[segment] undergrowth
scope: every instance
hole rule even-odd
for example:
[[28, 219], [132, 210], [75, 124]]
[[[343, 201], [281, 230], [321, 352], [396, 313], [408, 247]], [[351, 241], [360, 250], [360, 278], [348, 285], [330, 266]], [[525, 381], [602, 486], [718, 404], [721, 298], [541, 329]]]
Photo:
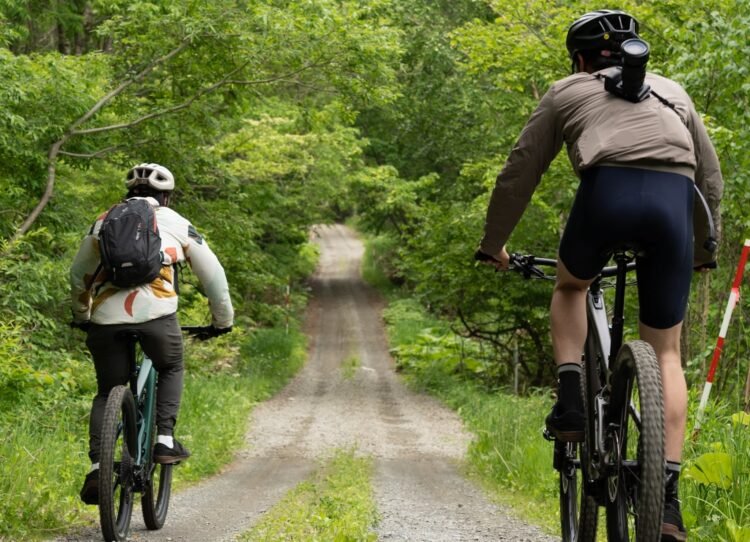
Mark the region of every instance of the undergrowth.
[[[35, 540], [65, 533], [78, 526], [98, 521], [96, 508], [83, 505], [78, 498], [78, 491], [89, 466], [87, 454], [87, 431], [89, 410], [94, 391], [93, 365], [80, 361], [75, 387], [63, 388], [28, 387], [23, 394], [0, 397], [0, 540], [14, 541]], [[216, 471], [233, 457], [234, 452], [242, 443], [249, 411], [253, 404], [268, 398], [295, 374], [305, 359], [305, 339], [301, 332], [293, 328], [287, 335], [284, 329], [259, 329], [243, 337], [239, 332], [205, 344], [186, 341], [186, 378], [176, 435], [193, 452], [191, 459], [175, 469], [175, 486], [179, 487]]]

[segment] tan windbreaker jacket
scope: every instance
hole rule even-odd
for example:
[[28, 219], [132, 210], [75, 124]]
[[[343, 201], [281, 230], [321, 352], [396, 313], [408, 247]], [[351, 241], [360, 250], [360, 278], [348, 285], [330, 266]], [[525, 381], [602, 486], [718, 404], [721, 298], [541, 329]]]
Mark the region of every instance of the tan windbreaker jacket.
[[[666, 78], [649, 73], [645, 80], [653, 90], [675, 106], [674, 111], [653, 96], [636, 105], [606, 92], [602, 81], [593, 74], [578, 73], [556, 82], [543, 97], [528, 121], [497, 179], [488, 208], [484, 233], [480, 249], [490, 255], [497, 255], [520, 219], [545, 171], [565, 143], [571, 163], [577, 175], [587, 168], [603, 165], [631, 167], [679, 173], [693, 179], [707, 200], [718, 234], [720, 230], [719, 204], [724, 189], [718, 158], [701, 119], [688, 95], [680, 85]], [[702, 247], [708, 235], [708, 222], [701, 202], [696, 198], [694, 217], [695, 253], [696, 265], [713, 261], [713, 256]]]
[[178, 296], [174, 289], [173, 264], [187, 261], [203, 287], [208, 298], [214, 327], [225, 328], [233, 325], [233, 308], [224, 269], [205, 241], [188, 221], [172, 209], [160, 206], [154, 198], [146, 198], [154, 207], [162, 245], [163, 265], [160, 276], [150, 283], [131, 288], [121, 289], [109, 283], [105, 270], [100, 272], [89, 289], [89, 284], [100, 263], [98, 234], [106, 213], [98, 218], [83, 241], [74, 259], [70, 272], [71, 299], [74, 321], [79, 322], [90, 321], [97, 324], [114, 324], [141, 323], [175, 313], [178, 306]]

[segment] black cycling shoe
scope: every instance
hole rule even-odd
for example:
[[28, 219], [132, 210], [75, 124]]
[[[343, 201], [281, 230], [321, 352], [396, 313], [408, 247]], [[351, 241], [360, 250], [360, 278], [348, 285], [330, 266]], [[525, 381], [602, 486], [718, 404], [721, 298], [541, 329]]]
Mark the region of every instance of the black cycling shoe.
[[154, 449], [153, 456], [154, 462], [160, 464], [174, 464], [187, 459], [191, 454], [183, 445], [176, 440], [173, 441], [174, 446], [170, 448], [161, 443], [157, 443]]
[[687, 540], [687, 534], [682, 519], [679, 502], [676, 498], [671, 498], [667, 497], [665, 500], [663, 521], [661, 531], [661, 542], [683, 542]]
[[82, 488], [80, 492], [80, 497], [83, 502], [88, 505], [99, 505], [99, 470], [95, 469], [87, 474]]
[[584, 442], [584, 426], [585, 420], [583, 412], [576, 410], [561, 411], [560, 403], [556, 403], [545, 420], [547, 431], [557, 440], [563, 442]]

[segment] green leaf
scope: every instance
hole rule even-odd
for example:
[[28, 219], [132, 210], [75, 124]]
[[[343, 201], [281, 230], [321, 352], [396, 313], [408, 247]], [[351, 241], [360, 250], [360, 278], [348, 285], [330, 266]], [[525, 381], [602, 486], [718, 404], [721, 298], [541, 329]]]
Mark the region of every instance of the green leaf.
[[750, 527], [741, 527], [737, 525], [735, 521], [731, 519], [726, 519], [725, 526], [731, 538], [731, 542], [750, 542]]
[[732, 458], [728, 453], [722, 452], [709, 452], [698, 457], [693, 464], [686, 468], [684, 473], [686, 477], [694, 480], [699, 484], [716, 486], [726, 490], [731, 486], [732, 480]]
[[731, 419], [734, 426], [742, 424], [746, 426], [750, 425], [750, 414], [745, 412], [741, 411], [732, 415]]

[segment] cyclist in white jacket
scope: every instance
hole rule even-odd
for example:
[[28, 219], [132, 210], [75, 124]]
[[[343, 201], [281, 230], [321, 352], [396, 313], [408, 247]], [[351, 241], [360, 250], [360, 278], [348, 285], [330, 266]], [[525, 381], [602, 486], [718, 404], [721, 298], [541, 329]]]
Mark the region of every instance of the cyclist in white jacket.
[[87, 345], [91, 353], [96, 371], [98, 390], [93, 402], [89, 426], [89, 456], [93, 464], [79, 496], [87, 504], [98, 504], [98, 478], [100, 437], [103, 413], [108, 395], [112, 388], [128, 382], [128, 353], [122, 331], [136, 331], [143, 350], [152, 360], [159, 376], [158, 381], [156, 419], [158, 436], [154, 451], [154, 462], [169, 464], [187, 459], [190, 454], [173, 436], [183, 385], [183, 349], [182, 336], [176, 314], [178, 303], [175, 265], [187, 261], [203, 286], [211, 309], [213, 335], [219, 335], [231, 331], [233, 323], [233, 309], [224, 269], [205, 241], [189, 221], [167, 206], [174, 187], [174, 177], [168, 169], [158, 164], [139, 164], [130, 170], [126, 178], [127, 198], [144, 198], [153, 206], [161, 240], [162, 266], [160, 274], [152, 282], [128, 288], [114, 287], [105, 271], [101, 269], [98, 237], [106, 212], [97, 219], [82, 242], [73, 262], [70, 273], [71, 297], [74, 324], [88, 331]]

